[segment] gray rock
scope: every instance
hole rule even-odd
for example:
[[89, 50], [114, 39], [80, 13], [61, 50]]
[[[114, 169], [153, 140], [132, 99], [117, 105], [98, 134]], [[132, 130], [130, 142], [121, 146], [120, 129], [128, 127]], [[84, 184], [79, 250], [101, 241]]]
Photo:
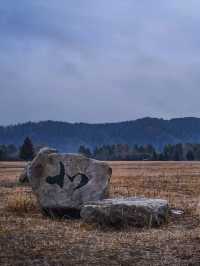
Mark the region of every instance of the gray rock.
[[28, 173], [30, 165], [30, 163], [29, 161], [23, 170], [19, 177], [19, 182], [23, 184], [24, 183], [28, 183], [29, 182], [28, 177]]
[[112, 170], [106, 163], [87, 158], [78, 154], [62, 154], [58, 153], [54, 150], [46, 148], [43, 148], [37, 155], [31, 163], [29, 170], [28, 178], [31, 186], [36, 195], [42, 209], [48, 214], [63, 216], [79, 216], [81, 207], [86, 202], [99, 200], [104, 198], [107, 192]]
[[81, 211], [81, 216], [86, 223], [96, 223], [100, 225], [113, 226], [119, 227], [129, 225], [140, 227], [149, 226], [147, 227], [158, 226], [167, 221], [169, 210], [167, 200], [142, 198], [131, 197], [129, 198], [121, 198], [107, 199], [100, 201], [92, 202], [84, 205]]
[[180, 217], [178, 216], [183, 216], [184, 214], [184, 210], [180, 209], [177, 209], [173, 208], [171, 209], [170, 210], [170, 214], [173, 216]]

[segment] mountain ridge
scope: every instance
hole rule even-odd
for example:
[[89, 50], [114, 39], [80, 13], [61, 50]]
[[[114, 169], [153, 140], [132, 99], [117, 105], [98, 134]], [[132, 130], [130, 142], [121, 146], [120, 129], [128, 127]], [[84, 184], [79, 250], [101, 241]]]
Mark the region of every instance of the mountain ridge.
[[64, 122], [49, 120], [37, 122], [28, 122], [14, 125], [4, 126], [0, 126], [0, 144], [15, 144], [16, 146], [20, 146], [25, 137], [29, 136], [36, 145], [46, 145], [54, 147], [64, 152], [76, 152], [81, 144], [91, 148], [98, 146], [109, 144], [121, 144], [125, 143], [131, 146], [135, 144], [141, 145], [150, 144], [159, 150], [162, 149], [165, 144], [188, 143], [200, 143], [200, 118], [194, 117], [186, 117], [169, 119], [145, 117], [139, 119], [127, 121], [104, 123], [85, 123], [81, 122], [77, 123]]

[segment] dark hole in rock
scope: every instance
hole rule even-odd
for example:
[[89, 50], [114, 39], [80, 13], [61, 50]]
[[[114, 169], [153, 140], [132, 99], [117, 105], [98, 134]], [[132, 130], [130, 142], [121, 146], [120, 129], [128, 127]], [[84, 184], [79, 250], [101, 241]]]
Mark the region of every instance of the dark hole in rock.
[[42, 175], [43, 171], [43, 167], [42, 164], [38, 164], [35, 166], [36, 167], [32, 169], [33, 175], [37, 177], [43, 176]]
[[81, 218], [80, 214], [80, 210], [73, 208], [43, 208], [42, 211], [44, 215], [49, 217], [52, 218], [56, 218], [73, 219], [79, 219]]

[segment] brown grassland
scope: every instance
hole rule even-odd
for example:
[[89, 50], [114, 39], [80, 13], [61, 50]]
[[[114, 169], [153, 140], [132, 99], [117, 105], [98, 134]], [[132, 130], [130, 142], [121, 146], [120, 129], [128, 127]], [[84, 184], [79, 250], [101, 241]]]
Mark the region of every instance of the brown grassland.
[[177, 163], [171, 162], [110, 162], [113, 169], [110, 190], [110, 197], [125, 196], [144, 196], [156, 198], [160, 197], [168, 200], [171, 207], [183, 209], [185, 214], [180, 217], [169, 217], [169, 223], [159, 228], [150, 229], [146, 228], [140, 229], [128, 227], [120, 230], [86, 225], [80, 220], [52, 220], [41, 215], [33, 194], [28, 186], [19, 185], [17, 179], [25, 163], [6, 163], [0, 162], [0, 265], [90, 265], [158, 265], [200, 265], [200, 163], [196, 162], [181, 162]]

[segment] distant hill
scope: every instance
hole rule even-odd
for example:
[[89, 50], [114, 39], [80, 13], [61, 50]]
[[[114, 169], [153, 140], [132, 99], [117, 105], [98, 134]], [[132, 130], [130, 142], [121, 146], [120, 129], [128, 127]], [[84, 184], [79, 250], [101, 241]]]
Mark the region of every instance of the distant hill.
[[0, 144], [14, 144], [20, 146], [26, 136], [30, 136], [35, 144], [42, 145], [48, 145], [56, 148], [64, 152], [76, 152], [81, 144], [91, 148], [105, 144], [121, 144], [125, 143], [130, 145], [139, 144], [143, 145], [147, 144], [151, 144], [158, 149], [162, 149], [165, 144], [188, 143], [200, 143], [200, 118], [180, 118], [168, 120], [153, 118], [144, 118], [133, 121], [114, 123], [97, 124], [75, 123], [70, 123], [51, 121], [47, 121], [35, 123], [29, 122], [12, 126], [0, 127]]

